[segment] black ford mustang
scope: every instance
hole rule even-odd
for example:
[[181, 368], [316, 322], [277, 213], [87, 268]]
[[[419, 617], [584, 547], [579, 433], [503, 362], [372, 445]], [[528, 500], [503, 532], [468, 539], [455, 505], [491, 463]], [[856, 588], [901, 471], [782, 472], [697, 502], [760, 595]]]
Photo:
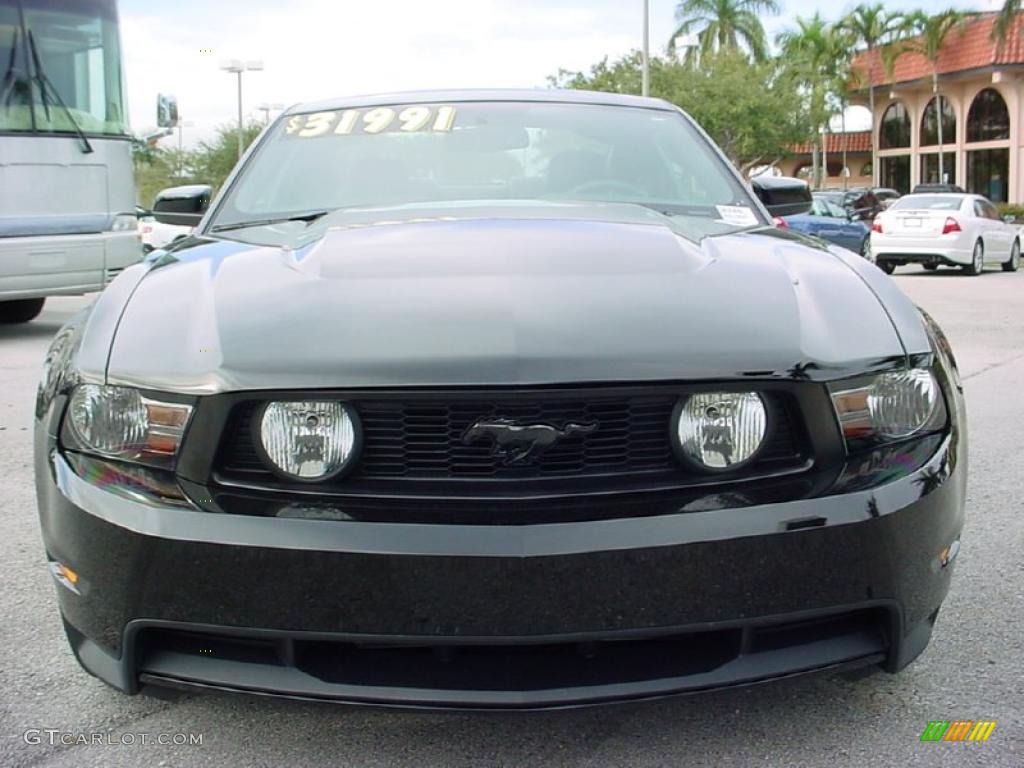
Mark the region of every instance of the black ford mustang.
[[[846, 667], [901, 669], [925, 649], [949, 583], [963, 519], [966, 466], [964, 405], [955, 363], [942, 332], [875, 267], [855, 255], [772, 228], [770, 217], [807, 209], [807, 193], [776, 180], [750, 190], [690, 118], [661, 101], [595, 93], [534, 91], [406, 94], [296, 106], [267, 128], [203, 216], [193, 236], [129, 269], [56, 336], [38, 393], [35, 459], [43, 537], [68, 639], [84, 668], [127, 694], [148, 686], [201, 687], [385, 705], [493, 708], [541, 708], [666, 695]], [[156, 215], [188, 220], [187, 203]]]

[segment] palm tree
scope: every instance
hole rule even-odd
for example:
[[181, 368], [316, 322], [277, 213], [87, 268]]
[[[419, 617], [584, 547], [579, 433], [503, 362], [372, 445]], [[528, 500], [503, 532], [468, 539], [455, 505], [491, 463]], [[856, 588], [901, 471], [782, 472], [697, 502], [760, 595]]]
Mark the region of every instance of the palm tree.
[[[845, 112], [853, 76], [850, 65], [853, 42], [852, 35], [845, 29], [829, 23], [817, 12], [809, 19], [797, 18], [797, 29], [781, 33], [775, 40], [782, 50], [782, 59], [797, 72], [797, 80], [806, 88], [810, 98], [810, 114], [812, 124], [816, 126], [815, 137], [819, 135], [820, 126], [827, 127], [837, 105], [844, 119], [843, 169], [847, 167], [845, 136]], [[815, 184], [820, 186], [821, 181], [815, 164]]]
[[[830, 25], [817, 11], [811, 19], [797, 18], [797, 28], [777, 35], [776, 41], [781, 49], [783, 58], [797, 73], [797, 81], [805, 87], [809, 96], [811, 123], [814, 127], [814, 143], [817, 147], [821, 126], [828, 122], [827, 94], [831, 78], [832, 58]], [[822, 179], [815, 150], [814, 165], [814, 187], [821, 188]], [[827, 177], [827, 167], [823, 173]]]
[[847, 179], [848, 159], [847, 155], [848, 137], [846, 122], [846, 113], [849, 106], [850, 95], [855, 89], [857, 82], [857, 76], [853, 69], [852, 64], [855, 42], [853, 35], [846, 29], [838, 25], [833, 25], [829, 31], [830, 58], [832, 63], [831, 80], [831, 90], [838, 100], [842, 122], [841, 131], [843, 136], [842, 151], [843, 189], [847, 188]]
[[1005, 0], [1004, 5], [997, 18], [993, 28], [991, 37], [997, 43], [997, 47], [1001, 50], [1013, 26], [1017, 15], [1024, 7], [1022, 0]]
[[[889, 14], [881, 3], [871, 5], [865, 4], [858, 5], [840, 22], [840, 26], [850, 32], [856, 42], [866, 47], [869, 66], [873, 68], [873, 52], [878, 46], [888, 44], [901, 33], [904, 16], [897, 14]], [[877, 164], [877, 132], [874, 127], [875, 113], [874, 84], [873, 72], [869, 71], [867, 75], [869, 94], [869, 108], [872, 119], [871, 141], [872, 153], [872, 186], [877, 186], [878, 171]]]
[[669, 51], [674, 53], [676, 37], [697, 33], [698, 44], [697, 51], [700, 56], [707, 56], [724, 49], [739, 49], [741, 41], [756, 61], [764, 61], [768, 52], [764, 29], [758, 14], [775, 15], [781, 11], [777, 0], [681, 0], [676, 9], [676, 19], [680, 23], [669, 42]]
[[929, 16], [920, 12], [910, 17], [912, 27], [918, 31], [918, 37], [906, 44], [906, 50], [921, 54], [930, 64], [932, 71], [932, 87], [936, 102], [938, 150], [938, 178], [941, 183], [944, 178], [943, 151], [943, 112], [944, 98], [938, 91], [938, 60], [947, 37], [956, 27], [963, 36], [967, 21], [975, 16], [975, 14], [949, 9], [940, 13]]

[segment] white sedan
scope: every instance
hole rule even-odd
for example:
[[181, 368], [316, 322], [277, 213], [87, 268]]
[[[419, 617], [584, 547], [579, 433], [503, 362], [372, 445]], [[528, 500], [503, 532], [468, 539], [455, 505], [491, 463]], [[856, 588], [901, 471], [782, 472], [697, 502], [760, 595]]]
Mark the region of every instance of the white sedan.
[[139, 219], [139, 230], [142, 241], [144, 252], [148, 253], [153, 250], [166, 247], [177, 240], [192, 233], [193, 227], [182, 226], [160, 223], [151, 214]]
[[1021, 241], [1020, 228], [1003, 220], [992, 203], [980, 195], [952, 193], [923, 193], [903, 196], [874, 219], [871, 236], [871, 250], [877, 265], [890, 275], [897, 266], [918, 262], [931, 271], [942, 265], [962, 267], [968, 275], [979, 275], [987, 264], [999, 264], [1005, 272], [1019, 269]]

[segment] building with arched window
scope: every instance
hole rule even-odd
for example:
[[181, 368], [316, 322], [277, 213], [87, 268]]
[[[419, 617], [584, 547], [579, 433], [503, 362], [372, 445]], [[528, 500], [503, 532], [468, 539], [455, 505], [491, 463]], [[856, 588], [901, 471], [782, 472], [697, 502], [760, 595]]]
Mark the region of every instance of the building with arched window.
[[907, 192], [920, 183], [948, 182], [1000, 202], [1023, 202], [1024, 193], [1024, 14], [1020, 15], [1001, 46], [990, 38], [996, 14], [982, 14], [949, 33], [936, 63], [937, 89], [933, 85], [932, 64], [918, 53], [906, 53], [897, 58], [891, 77], [883, 63], [882, 51], [860, 54], [853, 63], [866, 86], [858, 96], [858, 103], [868, 106], [867, 82], [874, 85], [875, 107], [873, 126], [877, 149], [873, 165], [876, 185]]

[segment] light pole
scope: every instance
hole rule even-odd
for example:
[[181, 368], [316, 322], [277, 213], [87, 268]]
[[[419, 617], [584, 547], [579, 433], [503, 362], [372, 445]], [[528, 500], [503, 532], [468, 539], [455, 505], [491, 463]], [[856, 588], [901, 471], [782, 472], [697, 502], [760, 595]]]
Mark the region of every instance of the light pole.
[[183, 127], [193, 127], [194, 123], [191, 121], [184, 121], [179, 117], [177, 122], [178, 136], [178, 178], [184, 176], [183, 165]]
[[643, 0], [643, 25], [642, 48], [642, 96], [646, 97], [650, 95], [650, 75], [649, 52], [649, 0]]
[[264, 122], [265, 124], [269, 123], [270, 117], [270, 112], [274, 110], [280, 110], [284, 108], [284, 105], [279, 103], [268, 103], [264, 102], [257, 105], [255, 110], [264, 112]]
[[244, 132], [242, 98], [242, 73], [246, 71], [262, 71], [263, 67], [262, 61], [254, 60], [244, 62], [238, 59], [234, 59], [221, 63], [220, 68], [221, 70], [237, 74], [238, 104], [238, 158], [241, 158], [243, 151], [243, 136]]

